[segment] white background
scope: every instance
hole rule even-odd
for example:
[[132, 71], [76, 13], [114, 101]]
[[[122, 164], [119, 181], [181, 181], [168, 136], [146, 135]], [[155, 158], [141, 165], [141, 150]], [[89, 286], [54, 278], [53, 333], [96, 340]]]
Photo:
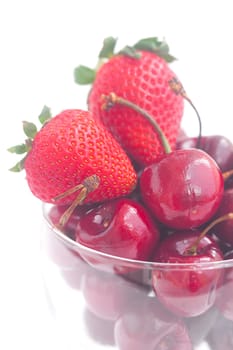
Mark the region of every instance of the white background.
[[[0, 5], [0, 160], [1, 197], [0, 270], [0, 348], [5, 350], [22, 349], [66, 349], [65, 345], [56, 344], [56, 337], [44, 298], [40, 275], [40, 252], [39, 248], [41, 215], [41, 203], [29, 193], [23, 174], [12, 174], [8, 170], [18, 159], [6, 151], [7, 147], [23, 142], [22, 120], [35, 121], [44, 104], [50, 106], [54, 114], [66, 108], [86, 108], [86, 88], [75, 85], [73, 78], [73, 69], [81, 63], [94, 67], [97, 61], [97, 55], [102, 44], [103, 38], [111, 35], [119, 38], [119, 48], [127, 44], [132, 44], [141, 38], [149, 36], [165, 37], [171, 48], [172, 53], [180, 59], [172, 66], [198, 109], [203, 119], [203, 134], [220, 133], [233, 139], [232, 122], [233, 113], [232, 96], [233, 68], [232, 37], [233, 27], [231, 1], [195, 1], [165, 0], [121, 1], [101, 0], [51, 1], [1, 0]], [[184, 128], [194, 135], [197, 131], [197, 121], [191, 109], [187, 106], [183, 123]]]

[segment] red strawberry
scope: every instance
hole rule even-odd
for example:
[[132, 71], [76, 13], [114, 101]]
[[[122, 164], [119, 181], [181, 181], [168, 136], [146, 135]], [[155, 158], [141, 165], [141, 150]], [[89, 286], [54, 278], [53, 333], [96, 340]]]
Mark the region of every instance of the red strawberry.
[[[136, 180], [136, 174], [129, 159], [125, 153], [109, 132], [99, 123], [92, 117], [90, 112], [79, 110], [66, 110], [47, 121], [39, 132], [35, 133], [34, 139], [26, 144], [31, 144], [24, 162], [24, 167], [26, 171], [26, 178], [29, 186], [33, 194], [41, 200], [47, 202], [61, 204], [66, 204], [84, 202], [97, 202], [125, 195], [131, 192], [135, 186]], [[17, 148], [10, 148], [11, 151]], [[11, 170], [20, 170], [14, 168]]]
[[116, 106], [110, 110], [103, 110], [103, 104], [102, 95], [108, 95], [112, 92], [122, 98], [129, 100], [149, 113], [157, 122], [167, 138], [171, 148], [174, 149], [177, 137], [179, 133], [181, 120], [183, 113], [183, 98], [180, 94], [176, 94], [170, 86], [170, 82], [177, 78], [169, 66], [167, 61], [171, 62], [173, 58], [169, 53], [168, 47], [165, 42], [161, 42], [156, 38], [143, 39], [132, 47], [127, 47], [119, 53], [115, 55], [113, 51], [116, 42], [112, 37], [105, 40], [104, 46], [99, 56], [101, 58], [108, 57], [95, 74], [89, 69], [83, 66], [76, 67], [75, 74], [77, 83], [85, 83], [82, 73], [88, 75], [87, 83], [90, 83], [93, 78], [93, 84], [88, 97], [88, 105], [93, 114], [98, 117], [120, 143], [129, 155], [141, 165], [147, 165], [153, 162], [158, 155], [165, 152], [151, 125], [137, 112], [124, 106]]

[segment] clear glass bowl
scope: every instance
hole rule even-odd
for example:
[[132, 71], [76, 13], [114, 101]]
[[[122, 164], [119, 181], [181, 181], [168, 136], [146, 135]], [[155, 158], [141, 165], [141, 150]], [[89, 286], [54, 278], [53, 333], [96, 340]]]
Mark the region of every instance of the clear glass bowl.
[[[113, 349], [126, 350], [221, 350], [233, 350], [233, 259], [214, 263], [190, 264], [166, 264], [135, 261], [112, 256], [86, 248], [75, 242], [53, 226], [49, 219], [48, 215], [51, 205], [43, 205], [44, 222], [41, 243], [43, 277], [47, 298], [61, 337], [69, 349], [84, 350], [88, 349], [103, 350]], [[206, 291], [194, 291], [190, 294], [186, 294], [181, 291], [174, 293], [167, 292], [169, 304], [164, 303], [162, 299], [157, 297], [152, 286], [152, 277], [155, 273], [157, 276], [168, 277], [169, 281], [196, 276], [213, 279], [213, 285]], [[175, 311], [180, 308], [198, 310], [197, 315], [192, 317], [183, 316]], [[214, 276], [222, 274], [221, 282], [215, 283]], [[205, 311], [200, 312], [203, 302], [205, 306]]]

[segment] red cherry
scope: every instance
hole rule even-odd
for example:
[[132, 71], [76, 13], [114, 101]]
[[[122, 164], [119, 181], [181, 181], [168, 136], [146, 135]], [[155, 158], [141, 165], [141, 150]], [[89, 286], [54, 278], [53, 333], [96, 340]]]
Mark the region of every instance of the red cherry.
[[[219, 239], [227, 244], [230, 244], [233, 248], [233, 220], [226, 220], [214, 226], [211, 232], [216, 235]], [[222, 199], [219, 207], [215, 215], [216, 218], [220, 217], [225, 214], [232, 212], [233, 212], [233, 189], [228, 189], [224, 191]]]
[[[155, 253], [154, 261], [164, 263], [178, 264], [174, 267], [162, 268], [152, 270], [152, 281], [154, 290], [158, 298], [168, 309], [181, 316], [188, 317], [197, 316], [208, 310], [215, 302], [220, 284], [223, 276], [223, 269], [218, 268], [206, 269], [200, 266], [200, 263], [213, 263], [217, 261], [221, 261], [223, 257], [221, 250], [210, 237], [205, 236], [199, 241], [200, 235], [199, 231], [187, 231], [173, 234], [162, 241]], [[188, 267], [178, 265], [180, 264], [192, 264]]]
[[[202, 136], [200, 140], [199, 148], [209, 154], [216, 162], [220, 168], [222, 172], [224, 172], [232, 169], [233, 163], [233, 144], [229, 139], [224, 136], [220, 135], [209, 135], [207, 136]], [[196, 147], [197, 141], [196, 137], [185, 137], [179, 139], [177, 143], [177, 149], [187, 149]]]
[[195, 228], [207, 222], [214, 214], [218, 208], [222, 198], [224, 187], [223, 176], [215, 161], [208, 154], [201, 150], [197, 149], [190, 149], [188, 150], [178, 150], [165, 155], [157, 162], [145, 168], [141, 176], [140, 181], [141, 194], [145, 204], [149, 207], [154, 214], [156, 218], [167, 226], [179, 229]]
[[122, 198], [117, 200], [104, 203], [88, 211], [81, 217], [77, 223], [76, 236], [76, 241], [83, 245], [101, 252], [120, 257], [139, 260], [149, 260], [159, 240], [159, 230], [145, 208], [134, 200], [125, 198]]
[[[68, 237], [73, 238], [75, 234], [77, 222], [82, 214], [90, 207], [86, 206], [77, 206], [63, 227], [62, 230]], [[68, 208], [70, 206], [62, 205], [55, 205], [50, 208], [48, 215], [48, 217], [52, 224], [53, 225], [57, 227], [59, 226], [59, 222], [62, 216]]]
[[140, 299], [134, 299], [134, 303], [131, 304], [131, 308], [124, 312], [117, 320], [115, 326], [115, 338], [118, 350], [139, 350], [143, 349], [150, 350], [160, 350], [164, 349], [169, 350], [192, 350], [193, 348], [185, 325], [180, 318], [176, 317], [170, 313], [159, 304], [154, 297], [142, 296], [140, 294]]

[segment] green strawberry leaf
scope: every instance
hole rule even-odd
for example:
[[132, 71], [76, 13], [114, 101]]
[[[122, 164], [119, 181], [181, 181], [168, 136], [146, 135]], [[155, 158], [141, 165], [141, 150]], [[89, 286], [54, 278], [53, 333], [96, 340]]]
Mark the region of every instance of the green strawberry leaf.
[[26, 153], [28, 150], [28, 148], [26, 144], [22, 144], [18, 145], [11, 147], [7, 149], [10, 153], [21, 154]]
[[83, 65], [80, 65], [74, 69], [74, 79], [76, 83], [81, 85], [85, 85], [93, 83], [95, 79], [96, 72], [95, 70]]
[[140, 40], [135, 44], [134, 44], [133, 48], [139, 50], [151, 51], [151, 52], [155, 53], [159, 56], [166, 60], [169, 63], [177, 59], [169, 53], [169, 48], [168, 44], [164, 41], [160, 41], [157, 37], [149, 37]]
[[101, 58], [109, 58], [114, 55], [114, 50], [116, 45], [117, 39], [112, 37], [106, 37], [103, 42], [103, 46], [100, 52], [98, 57]]
[[132, 58], [139, 59], [141, 56], [139, 52], [137, 52], [136, 48], [130, 46], [125, 46], [121, 51], [120, 49], [119, 54], [123, 54], [124, 55]]
[[42, 125], [44, 125], [50, 118], [51, 120], [52, 115], [50, 109], [50, 108], [45, 105], [42, 110], [38, 117], [39, 120]]
[[26, 157], [25, 157], [22, 159], [11, 168], [8, 170], [14, 172], [19, 172], [23, 170], [24, 168], [24, 164]]
[[157, 37], [148, 37], [150, 38], [146, 38], [139, 40], [135, 45], [134, 43], [133, 47], [139, 50], [155, 51], [158, 47], [160, 42], [159, 41]]
[[[13, 172], [19, 172], [24, 169], [24, 163], [28, 153], [29, 153], [32, 147], [34, 140], [34, 138], [37, 133], [37, 128], [35, 124], [27, 121], [23, 121], [23, 128], [25, 135], [26, 133], [27, 138], [24, 142], [24, 143], [13, 146], [7, 149], [10, 153], [21, 154], [27, 153], [26, 154], [18, 163], [16, 163], [12, 168], [8, 169]], [[42, 110], [38, 117], [42, 125], [44, 125], [52, 116], [49, 108], [45, 105], [42, 109]]]
[[35, 124], [30, 122], [24, 121], [23, 122], [23, 128], [24, 132], [26, 135], [28, 137], [32, 139], [34, 138], [37, 132], [37, 128]]

